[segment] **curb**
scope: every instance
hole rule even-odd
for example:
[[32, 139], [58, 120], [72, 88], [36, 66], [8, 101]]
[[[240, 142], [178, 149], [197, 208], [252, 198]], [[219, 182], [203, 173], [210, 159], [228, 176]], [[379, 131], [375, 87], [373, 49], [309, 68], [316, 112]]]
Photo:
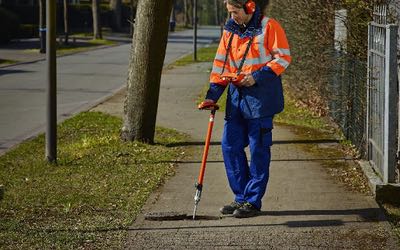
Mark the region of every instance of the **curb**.
[[368, 182], [370, 189], [375, 196], [376, 194], [377, 186], [382, 186], [383, 184], [383, 183], [380, 178], [376, 173], [372, 167], [368, 162], [364, 160], [360, 160], [358, 163], [360, 166], [365, 176], [368, 180]]
[[387, 184], [383, 183], [379, 176], [377, 174], [369, 163], [364, 160], [358, 162], [363, 171], [364, 175], [367, 177], [369, 186], [374, 196], [377, 201], [382, 202], [389, 203], [395, 205], [400, 205], [400, 199], [397, 197], [400, 197], [400, 184], [393, 184], [389, 183]]

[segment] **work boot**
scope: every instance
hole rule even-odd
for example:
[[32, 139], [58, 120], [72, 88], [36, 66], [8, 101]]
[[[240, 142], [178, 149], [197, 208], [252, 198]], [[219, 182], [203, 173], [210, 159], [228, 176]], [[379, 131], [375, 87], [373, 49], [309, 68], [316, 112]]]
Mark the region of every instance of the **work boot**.
[[220, 208], [220, 212], [223, 214], [233, 214], [234, 211], [239, 208], [244, 204], [242, 203], [241, 203], [234, 201], [235, 202], [230, 203], [232, 204], [226, 205]]
[[233, 213], [233, 217], [238, 218], [244, 218], [253, 217], [259, 215], [260, 211], [260, 210], [256, 208], [251, 204], [247, 202], [240, 207], [236, 209]]

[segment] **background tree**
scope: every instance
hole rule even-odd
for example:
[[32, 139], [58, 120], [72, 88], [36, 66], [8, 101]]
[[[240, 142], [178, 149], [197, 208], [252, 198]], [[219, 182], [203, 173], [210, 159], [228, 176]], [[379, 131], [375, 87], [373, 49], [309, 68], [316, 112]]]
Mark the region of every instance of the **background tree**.
[[110, 8], [112, 12], [112, 27], [113, 31], [121, 31], [121, 18], [122, 4], [122, 0], [110, 0]]
[[219, 0], [214, 0], [214, 4], [215, 16], [215, 23], [216, 25], [220, 25], [221, 21], [220, 20], [220, 13]]
[[193, 8], [192, 10], [193, 4], [192, 0], [184, 0], [184, 21], [185, 27], [188, 27], [192, 25], [192, 18]]
[[63, 1], [64, 13], [64, 33], [65, 37], [64, 40], [64, 44], [68, 45], [69, 33], [69, 15], [68, 17], [69, 9], [69, 0], [65, 0]]
[[139, 0], [136, 16], [135, 27], [135, 31], [133, 36], [132, 49], [128, 74], [127, 87], [127, 94], [124, 105], [124, 122], [121, 134], [122, 139], [130, 141], [136, 140], [150, 143], [154, 143], [154, 135], [160, 85], [161, 74], [164, 60], [168, 34], [168, 28], [172, 5], [172, 0]]
[[92, 0], [92, 7], [93, 25], [93, 38], [96, 39], [102, 39], [101, 25], [100, 20], [100, 5], [99, 7], [100, 0]]
[[177, 1], [173, 0], [173, 6], [171, 12], [170, 20], [170, 24], [169, 31], [173, 32], [175, 31], [176, 21], [176, 2]]

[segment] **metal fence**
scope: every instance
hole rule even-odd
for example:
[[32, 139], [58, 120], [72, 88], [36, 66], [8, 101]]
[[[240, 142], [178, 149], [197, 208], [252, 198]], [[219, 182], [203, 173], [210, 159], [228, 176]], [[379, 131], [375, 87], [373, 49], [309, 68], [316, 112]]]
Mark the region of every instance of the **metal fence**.
[[367, 109], [367, 92], [366, 88], [367, 74], [367, 63], [359, 60], [352, 56], [347, 54], [343, 51], [335, 50], [334, 57], [335, 65], [332, 72], [333, 73], [327, 89], [327, 97], [329, 109], [329, 114], [340, 127], [345, 137], [353, 143], [364, 158], [366, 155], [366, 146], [365, 148], [366, 138], [365, 136], [366, 132], [365, 122]]
[[387, 17], [388, 9], [386, 5], [382, 5], [375, 8], [373, 21], [369, 24], [368, 41], [368, 70], [367, 93], [367, 149], [368, 151], [367, 158], [376, 171], [380, 174], [384, 183], [395, 182], [397, 145], [397, 126], [398, 122], [397, 117], [398, 93], [397, 86], [397, 26], [392, 24], [387, 24]]
[[325, 96], [328, 103], [330, 117], [339, 125], [345, 137], [353, 143], [364, 158], [366, 156], [366, 129], [365, 124], [367, 109], [367, 92], [366, 88], [367, 78], [367, 62], [361, 60], [347, 53], [347, 29], [346, 25], [347, 15], [347, 10], [338, 10], [335, 14], [335, 44], [333, 54], [333, 59], [334, 63], [332, 68], [330, 80], [328, 83]]
[[343, 24], [346, 20], [346, 12], [340, 11], [336, 13], [337, 20], [335, 24], [335, 49], [333, 53], [334, 63], [331, 80], [327, 87], [327, 98], [330, 115], [341, 128], [346, 138], [352, 141], [361, 154], [362, 158], [367, 159], [375, 170], [381, 177], [384, 183], [393, 183], [398, 181], [396, 175], [397, 161], [398, 115], [398, 99], [399, 95], [397, 81], [397, 26], [388, 23], [388, 9], [386, 5], [380, 5], [375, 8], [373, 22], [369, 23], [368, 42], [368, 61], [364, 62], [346, 53], [346, 29]]

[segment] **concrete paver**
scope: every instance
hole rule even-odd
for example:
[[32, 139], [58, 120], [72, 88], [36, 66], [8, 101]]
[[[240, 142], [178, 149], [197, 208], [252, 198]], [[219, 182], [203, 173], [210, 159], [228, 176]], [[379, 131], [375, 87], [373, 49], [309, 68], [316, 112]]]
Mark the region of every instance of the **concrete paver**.
[[[269, 187], [263, 201], [262, 214], [256, 218], [238, 219], [228, 216], [221, 216], [218, 211], [219, 207], [233, 200], [233, 196], [228, 186], [221, 154], [220, 145], [224, 115], [221, 111], [217, 113], [212, 140], [213, 144], [210, 149], [202, 196], [198, 209], [199, 220], [157, 221], [145, 220], [144, 214], [150, 212], [181, 212], [191, 215], [194, 204], [193, 196], [195, 191], [194, 184], [197, 178], [201, 160], [202, 145], [207, 128], [208, 112], [196, 110], [195, 100], [207, 81], [211, 65], [207, 63], [201, 63], [165, 71], [162, 76], [157, 125], [176, 129], [189, 134], [192, 139], [188, 143], [197, 153], [191, 158], [179, 164], [176, 174], [167, 181], [164, 186], [152, 194], [138, 217], [129, 230], [129, 235], [126, 245], [126, 249], [181, 249], [185, 248], [196, 249], [400, 249], [398, 240], [373, 197], [350, 191], [343, 185], [336, 182], [315, 158], [307, 153], [296, 143], [296, 136], [289, 128], [282, 126], [275, 126], [273, 140], [280, 143], [272, 146], [272, 158]], [[124, 91], [94, 109], [118, 115], [122, 114]]]

